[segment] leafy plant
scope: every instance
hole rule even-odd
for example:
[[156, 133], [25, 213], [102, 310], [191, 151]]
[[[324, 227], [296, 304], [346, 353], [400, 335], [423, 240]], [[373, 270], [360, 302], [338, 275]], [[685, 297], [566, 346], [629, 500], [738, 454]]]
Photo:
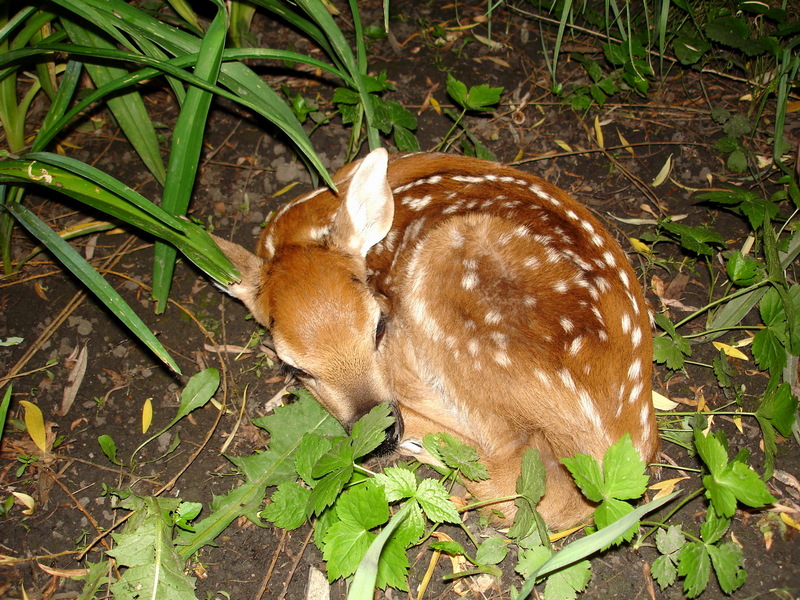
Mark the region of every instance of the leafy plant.
[[462, 149], [466, 155], [492, 160], [497, 160], [484, 144], [466, 128], [463, 122], [466, 115], [470, 112], [482, 113], [487, 111], [497, 104], [503, 91], [503, 87], [494, 87], [484, 84], [468, 87], [448, 72], [446, 89], [448, 94], [461, 108], [460, 115], [444, 108], [444, 112], [454, 123], [437, 148], [438, 151], [444, 151], [450, 147], [457, 137], [454, 132], [460, 129], [463, 136], [461, 144]]

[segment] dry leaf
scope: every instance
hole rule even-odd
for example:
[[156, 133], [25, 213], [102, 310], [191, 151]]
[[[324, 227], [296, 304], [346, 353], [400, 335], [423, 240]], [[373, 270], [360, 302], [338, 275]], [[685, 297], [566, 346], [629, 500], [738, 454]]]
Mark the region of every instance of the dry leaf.
[[648, 255], [650, 255], [652, 251], [648, 245], [640, 241], [638, 238], [630, 237], [629, 241], [634, 249], [638, 252]]
[[555, 139], [554, 143], [563, 150], [568, 152], [572, 152], [572, 148], [565, 142], [559, 139]]
[[36, 504], [34, 499], [29, 495], [24, 493], [18, 492], [11, 492], [19, 502], [26, 507], [22, 512], [23, 514], [28, 515], [32, 515], [34, 512]]
[[77, 579], [85, 576], [89, 573], [89, 569], [59, 569], [47, 566], [37, 562], [38, 567], [48, 574], [57, 577], [61, 577], [71, 579]]
[[670, 411], [677, 407], [679, 403], [672, 400], [655, 391], [652, 391], [652, 401], [653, 405], [657, 410], [664, 411]]
[[663, 184], [667, 179], [671, 170], [672, 166], [672, 155], [670, 155], [665, 162], [657, 176], [656, 176], [652, 182], [652, 187], [657, 187]]
[[604, 142], [604, 138], [601, 125], [600, 126], [599, 116], [596, 115], [594, 122], [594, 131], [597, 143], [597, 144], [601, 149], [605, 148]]
[[716, 342], [712, 342], [713, 346], [718, 350], [721, 350], [725, 355], [730, 357], [735, 358], [742, 360], [749, 360], [749, 358], [742, 352], [735, 347], [724, 343], [714, 341]]
[[626, 151], [628, 151], [633, 157], [635, 154], [634, 150], [630, 145], [630, 144], [627, 140], [622, 134], [619, 130], [617, 130], [618, 136], [623, 147]]
[[648, 487], [648, 489], [657, 491], [656, 495], [651, 500], [656, 500], [670, 494], [674, 491], [675, 487], [680, 481], [690, 479], [687, 477], [679, 477], [658, 482]]
[[28, 433], [32, 440], [43, 454], [47, 453], [46, 431], [45, 430], [42, 412], [36, 405], [28, 401], [21, 400], [20, 403], [25, 409], [25, 415], [24, 419]]
[[84, 378], [88, 362], [88, 358], [87, 347], [84, 345], [79, 351], [77, 346], [65, 362], [65, 366], [70, 370], [67, 377], [67, 382], [64, 388], [62, 399], [61, 406], [57, 414], [64, 417], [68, 412], [73, 404], [78, 392]]

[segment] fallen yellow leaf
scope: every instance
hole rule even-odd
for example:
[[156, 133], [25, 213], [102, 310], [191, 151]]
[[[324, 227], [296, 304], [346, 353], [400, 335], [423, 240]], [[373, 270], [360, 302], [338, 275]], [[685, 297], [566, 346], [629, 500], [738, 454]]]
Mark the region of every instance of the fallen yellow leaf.
[[152, 422], [153, 415], [152, 398], [147, 398], [144, 402], [142, 413], [142, 433], [146, 433], [148, 430]]
[[657, 392], [652, 391], [652, 401], [653, 405], [657, 410], [664, 411], [669, 411], [674, 409], [679, 404]]
[[679, 477], [661, 481], [649, 486], [649, 489], [653, 490], [657, 490], [657, 493], [652, 500], [655, 500], [670, 494], [674, 491], [675, 487], [680, 481], [690, 479], [687, 477]]
[[735, 358], [742, 360], [749, 360], [747, 356], [742, 352], [733, 346], [720, 342], [712, 342], [713, 346], [718, 350], [721, 350], [725, 355], [730, 357]]
[[27, 429], [29, 435], [33, 441], [43, 454], [47, 453], [46, 433], [44, 425], [43, 416], [41, 410], [34, 404], [25, 400], [19, 402], [25, 408], [25, 415], [24, 419]]

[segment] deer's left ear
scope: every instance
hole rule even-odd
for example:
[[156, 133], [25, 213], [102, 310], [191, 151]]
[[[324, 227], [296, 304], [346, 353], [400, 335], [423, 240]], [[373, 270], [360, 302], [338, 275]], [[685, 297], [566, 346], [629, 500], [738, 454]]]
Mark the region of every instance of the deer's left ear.
[[384, 149], [380, 148], [373, 151], [363, 159], [354, 170], [345, 194], [344, 202], [337, 212], [331, 236], [335, 244], [355, 254], [365, 257], [368, 251], [385, 237], [391, 228], [394, 215], [394, 199], [387, 179], [388, 161], [388, 152]]

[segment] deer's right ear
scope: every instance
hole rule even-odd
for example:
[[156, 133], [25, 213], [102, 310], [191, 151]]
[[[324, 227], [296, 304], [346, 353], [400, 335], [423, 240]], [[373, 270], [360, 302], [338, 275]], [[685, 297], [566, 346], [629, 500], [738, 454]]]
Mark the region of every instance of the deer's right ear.
[[368, 251], [385, 237], [391, 228], [394, 216], [394, 199], [387, 179], [388, 163], [388, 154], [385, 149], [379, 148], [367, 155], [355, 168], [346, 191], [344, 201], [336, 216], [332, 238], [337, 245], [364, 258]]
[[261, 287], [260, 282], [264, 263], [262, 259], [240, 245], [211, 234], [212, 238], [239, 272], [241, 276], [241, 281], [222, 288], [227, 293], [243, 302], [256, 319], [262, 324], [266, 324], [267, 318], [258, 302], [259, 291]]

